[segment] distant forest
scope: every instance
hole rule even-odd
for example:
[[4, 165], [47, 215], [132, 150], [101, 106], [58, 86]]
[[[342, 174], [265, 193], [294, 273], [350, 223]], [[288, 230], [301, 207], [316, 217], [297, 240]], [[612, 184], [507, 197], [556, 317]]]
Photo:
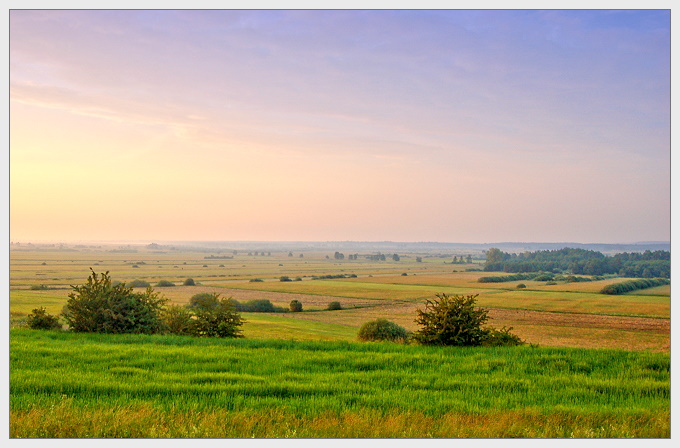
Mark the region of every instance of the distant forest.
[[611, 256], [606, 256], [600, 252], [591, 250], [568, 248], [518, 253], [506, 253], [497, 248], [492, 248], [486, 252], [485, 271], [516, 273], [533, 272], [557, 272], [586, 275], [597, 275], [614, 274], [624, 277], [647, 278], [670, 278], [670, 252], [662, 250], [652, 251], [648, 250], [640, 253], [621, 253]]

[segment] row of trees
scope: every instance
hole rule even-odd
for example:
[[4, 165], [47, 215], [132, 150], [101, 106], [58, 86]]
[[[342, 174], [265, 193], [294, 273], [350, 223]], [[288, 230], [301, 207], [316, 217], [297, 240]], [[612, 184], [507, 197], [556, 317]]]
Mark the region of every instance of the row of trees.
[[485, 271], [499, 271], [512, 273], [535, 272], [543, 271], [550, 272], [558, 272], [585, 275], [597, 275], [614, 274], [629, 277], [652, 278], [658, 277], [665, 278], [670, 278], [670, 251], [646, 251], [642, 253], [622, 253], [611, 256], [606, 256], [599, 252], [590, 250], [569, 248], [512, 254], [504, 252], [497, 248], [491, 248], [486, 254]]

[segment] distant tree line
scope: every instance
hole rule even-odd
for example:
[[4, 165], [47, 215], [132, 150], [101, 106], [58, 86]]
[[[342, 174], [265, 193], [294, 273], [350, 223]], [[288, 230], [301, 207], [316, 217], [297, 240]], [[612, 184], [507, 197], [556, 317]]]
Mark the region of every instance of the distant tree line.
[[642, 253], [622, 253], [611, 256], [606, 256], [600, 252], [582, 249], [566, 248], [555, 250], [548, 250], [515, 254], [506, 253], [496, 248], [491, 248], [486, 254], [485, 271], [516, 273], [537, 272], [541, 271], [550, 272], [559, 272], [584, 275], [597, 275], [614, 274], [626, 277], [649, 278], [670, 278], [670, 252], [661, 250], [655, 251], [646, 251]]

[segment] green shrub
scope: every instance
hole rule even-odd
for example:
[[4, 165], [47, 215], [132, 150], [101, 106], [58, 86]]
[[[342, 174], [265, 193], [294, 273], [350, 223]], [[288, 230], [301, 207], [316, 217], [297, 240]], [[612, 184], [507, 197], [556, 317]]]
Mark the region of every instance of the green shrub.
[[291, 312], [300, 312], [303, 310], [302, 303], [298, 300], [294, 299], [290, 302], [289, 307]]
[[174, 287], [175, 285], [175, 284], [167, 280], [160, 280], [156, 285], [156, 287]]
[[481, 345], [488, 346], [512, 346], [525, 344], [520, 338], [520, 337], [511, 333], [512, 327], [504, 327], [499, 330], [491, 327], [487, 327], [481, 342]]
[[600, 290], [600, 293], [604, 294], [617, 295], [636, 290], [649, 288], [664, 285], [670, 284], [670, 280], [663, 278], [657, 278], [653, 279], [641, 279], [633, 280], [607, 285]]
[[382, 318], [364, 323], [360, 328], [358, 334], [358, 339], [362, 341], [377, 341], [406, 342], [409, 337], [409, 332], [404, 328], [395, 323]]
[[237, 309], [242, 312], [251, 312], [255, 313], [262, 312], [267, 312], [274, 313], [287, 311], [282, 307], [278, 307], [273, 305], [271, 301], [267, 299], [254, 299], [256, 300], [251, 300], [242, 304], [234, 301]]
[[518, 289], [522, 289], [526, 288], [526, 285], [522, 283], [519, 284], [515, 287]]
[[204, 337], [243, 337], [239, 327], [244, 323], [232, 300], [219, 298], [219, 294], [213, 294], [216, 303], [215, 307], [209, 310], [201, 308], [193, 308], [193, 316], [194, 314], [190, 328], [191, 335]]
[[72, 331], [79, 332], [112, 333], [156, 333], [162, 329], [161, 311], [167, 300], [162, 298], [149, 287], [144, 293], [136, 293], [124, 284], [113, 286], [108, 272], [102, 273], [100, 278], [93, 270], [86, 284], [78, 286], [72, 286], [73, 292], [69, 293], [69, 298], [63, 310], [62, 314]]
[[282, 282], [288, 282], [292, 281], [290, 277], [288, 276], [281, 276], [279, 280]]
[[183, 286], [195, 286], [196, 284], [193, 278], [188, 278], [183, 282]]
[[510, 329], [495, 330], [491, 327], [481, 327], [488, 319], [488, 310], [475, 306], [477, 295], [457, 295], [449, 296], [445, 294], [437, 294], [435, 299], [426, 301], [425, 311], [417, 310], [418, 315], [415, 322], [422, 326], [413, 336], [414, 340], [425, 345], [468, 346], [491, 345], [515, 345], [516, 337], [509, 333]]
[[128, 287], [135, 288], [147, 288], [151, 286], [149, 282], [143, 280], [135, 279], [128, 284]]
[[39, 285], [31, 285], [29, 289], [32, 290], [47, 290], [52, 289], [47, 286], [48, 285], [41, 284]]
[[33, 329], [44, 330], [50, 330], [61, 329], [58, 316], [51, 315], [47, 313], [45, 307], [38, 307], [40, 308], [33, 309], [31, 313], [27, 315], [26, 322], [29, 328]]
[[193, 310], [200, 310], [211, 311], [215, 309], [219, 304], [219, 294], [211, 293], [199, 293], [192, 296], [188, 304], [186, 305], [188, 309]]
[[342, 308], [341, 303], [337, 301], [333, 301], [329, 303], [327, 307], [327, 310], [341, 310]]
[[191, 310], [184, 306], [176, 305], [170, 305], [163, 310], [162, 317], [165, 332], [180, 335], [192, 335], [192, 323], [193, 323]]
[[255, 279], [250, 279], [249, 282], [263, 282], [263, 280], [259, 278], [253, 278]]

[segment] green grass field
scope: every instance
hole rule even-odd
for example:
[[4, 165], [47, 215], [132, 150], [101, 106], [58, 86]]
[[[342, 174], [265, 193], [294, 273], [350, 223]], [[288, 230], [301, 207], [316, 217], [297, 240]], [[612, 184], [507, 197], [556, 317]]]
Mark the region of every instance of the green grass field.
[[[228, 259], [205, 259], [214, 254], [194, 251], [114, 251], [107, 247], [72, 250], [13, 250], [10, 254], [10, 437], [462, 437], [485, 438], [508, 437], [669, 437], [670, 286], [662, 286], [615, 297], [596, 293], [602, 286], [622, 279], [551, 285], [526, 281], [527, 289], [516, 289], [516, 283], [478, 283], [480, 264], [452, 265], [444, 257], [404, 253], [400, 261], [334, 260], [322, 252], [252, 256], [241, 252]], [[303, 313], [244, 313], [243, 340], [213, 340], [184, 337], [80, 335], [23, 329], [26, 315], [42, 305], [52, 314], [59, 314], [73, 285], [86, 281], [92, 267], [97, 272], [109, 271], [114, 280], [172, 281], [177, 287], [154, 288], [172, 303], [186, 304], [196, 292], [213, 292], [242, 301], [264, 298], [285, 309], [293, 298], [303, 303]], [[416, 331], [415, 315], [426, 299], [443, 292], [450, 294], [478, 294], [478, 305], [489, 308], [492, 326], [508, 326], [531, 345], [509, 348], [462, 349], [356, 343], [358, 328], [370, 319], [385, 318]], [[355, 278], [314, 280], [315, 275], [357, 274]], [[326, 311], [329, 302], [340, 301], [342, 310]], [[197, 286], [181, 286], [186, 278], [194, 278]], [[282, 274], [302, 281], [279, 282]]]
[[11, 331], [10, 437], [478, 437], [670, 437], [670, 363], [668, 354], [624, 351], [516, 347], [494, 348], [444, 348], [371, 343], [196, 339], [187, 337], [73, 334], [17, 329]]

